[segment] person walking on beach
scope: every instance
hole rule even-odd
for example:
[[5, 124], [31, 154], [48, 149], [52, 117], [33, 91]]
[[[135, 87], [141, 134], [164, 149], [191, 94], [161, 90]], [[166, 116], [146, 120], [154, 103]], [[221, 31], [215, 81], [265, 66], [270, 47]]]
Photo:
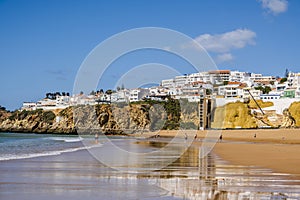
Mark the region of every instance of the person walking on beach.
[[219, 138], [220, 142], [222, 142], [222, 133]]
[[185, 132], [185, 140], [189, 139], [188, 138], [187, 134]]

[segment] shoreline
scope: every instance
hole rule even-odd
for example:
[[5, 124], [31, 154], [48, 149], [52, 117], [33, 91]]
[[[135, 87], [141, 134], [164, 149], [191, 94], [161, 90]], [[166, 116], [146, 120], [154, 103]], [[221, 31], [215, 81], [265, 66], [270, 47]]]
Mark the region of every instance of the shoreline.
[[[273, 170], [275, 172], [292, 174], [290, 175], [300, 177], [300, 129], [255, 129], [247, 130], [240, 129], [236, 130], [216, 130], [217, 133], [222, 134], [222, 141], [218, 141], [212, 151], [223, 159], [233, 164], [249, 166], [254, 166], [266, 168]], [[162, 130], [164, 131], [137, 133], [124, 137], [132, 137], [149, 139], [155, 137], [158, 133], [160, 138], [171, 138], [180, 133], [179, 137], [184, 137], [184, 132], [188, 132], [188, 130]], [[189, 133], [196, 134], [197, 132], [197, 138], [202, 139], [206, 137], [206, 134], [213, 130], [198, 131], [194, 130]], [[200, 141], [196, 141], [192, 145], [201, 145]], [[69, 134], [60, 134], [63, 135], [71, 135]], [[121, 136], [119, 135], [111, 135], [114, 136]]]
[[175, 137], [178, 133], [180, 138], [185, 136], [181, 133], [190, 132], [195, 135], [196, 133], [198, 138], [202, 139], [210, 135], [208, 133], [221, 134], [223, 140], [232, 141], [248, 142], [259, 143], [268, 143], [291, 144], [300, 144], [300, 129], [237, 129], [231, 130], [205, 130], [201, 131], [197, 130], [164, 130], [153, 132], [143, 132], [142, 134], [138, 133], [133, 134], [128, 136], [139, 137], [152, 138], [157, 136], [162, 137], [166, 137], [168, 138]]

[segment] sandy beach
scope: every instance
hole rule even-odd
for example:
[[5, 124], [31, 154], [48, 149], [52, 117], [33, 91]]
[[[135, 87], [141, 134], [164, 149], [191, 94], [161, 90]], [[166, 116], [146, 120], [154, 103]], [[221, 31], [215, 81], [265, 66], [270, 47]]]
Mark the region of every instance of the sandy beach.
[[[85, 149], [46, 155], [29, 158], [22, 158], [0, 161], [0, 199], [28, 199], [32, 200], [45, 199], [63, 199], [68, 200], [85, 199], [162, 199], [166, 200], [191, 199], [275, 199], [289, 198], [294, 199], [300, 197], [300, 181], [298, 169], [299, 163], [297, 156], [299, 152], [299, 144], [286, 144], [271, 142], [258, 142], [236, 141], [225, 139], [232, 134], [240, 136], [244, 131], [223, 131], [224, 139], [216, 144], [215, 149], [206, 156], [200, 159], [200, 145], [205, 132], [199, 132], [198, 137], [195, 141], [190, 134], [188, 139], [180, 138], [174, 145], [160, 153], [161, 143], [171, 141], [163, 137], [147, 139], [142, 137], [158, 134], [156, 133], [149, 133], [142, 135], [136, 135], [141, 138], [117, 137], [110, 137], [110, 142], [99, 138], [99, 146], [86, 150]], [[50, 144], [55, 147], [64, 147], [71, 148], [70, 144], [81, 144], [73, 137], [36, 136], [15, 134], [15, 137], [27, 138], [29, 140], [22, 146], [30, 145], [33, 141], [37, 141], [31, 145], [37, 146], [41, 142], [43, 148]], [[161, 131], [160, 136], [170, 136], [178, 134], [178, 131]], [[177, 157], [176, 152], [190, 145], [187, 140], [193, 142], [181, 157]], [[125, 150], [129, 155], [113, 152], [115, 146]], [[184, 133], [189, 133], [189, 131], [181, 131], [178, 136], [184, 137]], [[87, 142], [95, 141], [92, 138], [87, 138]], [[111, 158], [109, 163], [105, 158]], [[262, 137], [265, 133], [257, 134]]]
[[[219, 141], [215, 146], [213, 150], [215, 153], [223, 159], [237, 165], [254, 166], [268, 168], [275, 172], [292, 174], [292, 176], [300, 177], [300, 129], [255, 129], [251, 130], [223, 130], [219, 132], [222, 134], [222, 141]], [[145, 136], [151, 136], [158, 134], [162, 137], [174, 137], [179, 131], [161, 131], [158, 133], [145, 133]], [[197, 131], [197, 138], [204, 138], [208, 132], [206, 131]]]

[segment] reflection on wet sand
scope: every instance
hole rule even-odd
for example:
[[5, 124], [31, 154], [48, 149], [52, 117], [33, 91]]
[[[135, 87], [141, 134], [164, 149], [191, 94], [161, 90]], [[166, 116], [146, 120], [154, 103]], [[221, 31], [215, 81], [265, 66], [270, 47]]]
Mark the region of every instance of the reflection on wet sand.
[[300, 198], [300, 180], [291, 180], [290, 176], [286, 174], [282, 174], [272, 173], [271, 170], [265, 169], [261, 169], [249, 166], [240, 166], [232, 165], [222, 160], [216, 155], [211, 153], [204, 158], [200, 159], [200, 154], [201, 152], [198, 147], [194, 146], [188, 149], [181, 158], [162, 170], [161, 169], [157, 175], [149, 175], [153, 182], [164, 189], [169, 191], [172, 195], [189, 199], [263, 199], [261, 198], [271, 199]]
[[[128, 168], [127, 172], [123, 171], [114, 170], [106, 166], [95, 159], [86, 151], [81, 151], [63, 154], [58, 156], [44, 157], [30, 159], [1, 162], [0, 169], [0, 199], [28, 199], [32, 200], [39, 199], [73, 199], [165, 199], [267, 199], [271, 199], [300, 198], [300, 180], [291, 179], [290, 175], [284, 174], [276, 174], [269, 170], [247, 166], [242, 166], [232, 165], [212, 153], [205, 157], [200, 159], [201, 152], [197, 146], [192, 146], [178, 159], [164, 168], [150, 172], [142, 169], [150, 167], [149, 163], [155, 164], [160, 158], [152, 155], [141, 159], [138, 168], [141, 173], [130, 173], [131, 168], [136, 168], [136, 162], [130, 163], [129, 161], [124, 168]], [[145, 148], [153, 149], [161, 147], [160, 141], [155, 141], [139, 144], [134, 140], [118, 140], [120, 146], [137, 151], [144, 151]], [[105, 153], [109, 155], [109, 149], [102, 149]], [[181, 148], [179, 143], [178, 148]]]

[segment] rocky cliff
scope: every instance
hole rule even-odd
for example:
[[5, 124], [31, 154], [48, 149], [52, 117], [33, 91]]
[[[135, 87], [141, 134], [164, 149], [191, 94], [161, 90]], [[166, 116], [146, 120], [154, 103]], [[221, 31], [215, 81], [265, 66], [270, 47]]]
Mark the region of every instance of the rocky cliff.
[[[45, 111], [41, 110], [8, 112], [0, 108], [0, 131], [19, 132], [50, 133], [55, 133], [74, 134], [80, 132], [85, 132], [89, 133], [94, 131], [109, 134], [127, 134], [145, 131], [152, 131], [164, 129], [197, 129], [199, 124], [199, 116], [197, 103], [189, 103], [186, 101], [170, 100], [166, 102], [158, 102], [152, 101], [126, 105], [109, 105], [103, 104], [92, 106], [81, 106], [71, 107], [61, 110]], [[224, 106], [215, 108], [212, 117], [211, 128], [247, 128], [270, 127], [278, 127], [287, 128], [300, 126], [300, 102], [294, 102], [290, 107], [284, 111], [283, 115], [279, 115], [272, 111], [265, 111], [265, 114], [255, 111], [256, 107], [252, 102], [247, 103], [238, 102], [234, 103], [229, 103]], [[262, 105], [267, 106], [272, 104], [259, 102]]]
[[[284, 110], [282, 114], [278, 114], [273, 110], [265, 110], [264, 114], [259, 111], [257, 106], [255, 102], [251, 101], [247, 103], [238, 102], [234, 103], [229, 103], [223, 106], [215, 108], [211, 126], [213, 128], [231, 129], [238, 128], [257, 128], [261, 127], [284, 128], [291, 128], [300, 126], [300, 102], [294, 102], [289, 108]], [[261, 108], [265, 108], [273, 105], [273, 102], [265, 102], [258, 100], [257, 102]]]
[[257, 128], [258, 126], [256, 121], [250, 110], [247, 105], [247, 104], [241, 102], [237, 102], [235, 103], [229, 103], [224, 106], [218, 107], [216, 108], [214, 112], [212, 124], [211, 123], [212, 128], [220, 128], [224, 129], [231, 128]]
[[[64, 133], [68, 134], [71, 133], [76, 133], [75, 128], [72, 122], [72, 112], [70, 108], [68, 108], [60, 112], [58, 110], [54, 111], [44, 111], [40, 110], [30, 111], [22, 110], [24, 111], [16, 111], [12, 113], [6, 112], [6, 118], [3, 118], [0, 122], [0, 131], [21, 132], [49, 133]], [[65, 116], [62, 116], [62, 113], [65, 113]]]
[[4, 110], [0, 110], [0, 131], [19, 132], [50, 133], [57, 133], [74, 134], [80, 132], [80, 133], [101, 132], [108, 134], [118, 134], [131, 133], [145, 131], [153, 131], [163, 129], [179, 129], [181, 120], [183, 125], [188, 125], [193, 128], [197, 128], [196, 111], [191, 110], [187, 113], [180, 114], [180, 104], [178, 100], [170, 100], [167, 102], [158, 102], [152, 101], [144, 103], [139, 103], [128, 105], [114, 105], [101, 104], [93, 106], [81, 106], [71, 107], [61, 110], [45, 111], [41, 110], [27, 111], [16, 111], [11, 113]]
[[291, 117], [293, 122], [294, 120], [294, 125], [298, 127], [300, 127], [300, 102], [293, 102], [290, 106], [288, 110], [290, 114], [290, 119]]

